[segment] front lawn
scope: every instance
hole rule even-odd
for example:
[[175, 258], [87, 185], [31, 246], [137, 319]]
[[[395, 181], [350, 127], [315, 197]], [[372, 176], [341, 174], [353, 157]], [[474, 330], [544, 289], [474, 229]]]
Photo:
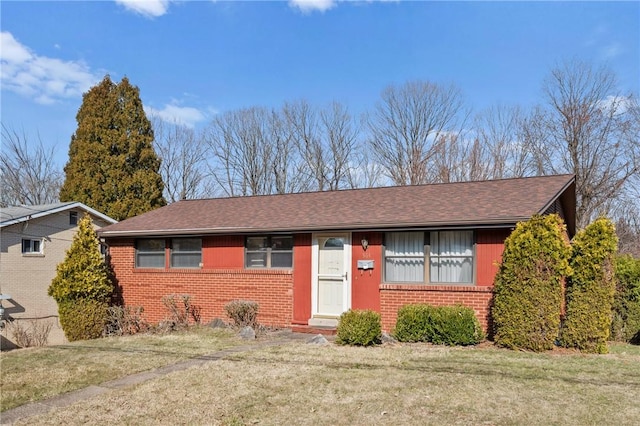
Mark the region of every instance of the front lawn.
[[[608, 355], [585, 355], [568, 351], [539, 354], [498, 349], [487, 343], [477, 347], [454, 348], [419, 344], [398, 344], [367, 348], [311, 345], [299, 341], [247, 352], [236, 353], [224, 359], [175, 373], [128, 388], [109, 391], [101, 395], [43, 415], [26, 419], [21, 424], [212, 424], [230, 425], [253, 424], [305, 424], [312, 425], [367, 424], [636, 424], [640, 414], [640, 346], [615, 344]], [[101, 355], [102, 350], [87, 351], [84, 360]]]
[[30, 402], [43, 399], [66, 392], [155, 368], [236, 345], [247, 343], [236, 338], [230, 331], [202, 327], [192, 329], [188, 332], [179, 332], [168, 334], [117, 337], [75, 342], [64, 345], [16, 350], [2, 353], [1, 358], [2, 375], [0, 385], [0, 405], [2, 411]]

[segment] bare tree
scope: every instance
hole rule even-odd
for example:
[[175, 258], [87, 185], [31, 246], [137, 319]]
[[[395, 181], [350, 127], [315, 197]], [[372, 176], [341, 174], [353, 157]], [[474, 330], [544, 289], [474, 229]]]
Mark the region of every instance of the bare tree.
[[640, 137], [638, 117], [634, 115], [634, 99], [630, 96], [623, 96], [617, 91], [615, 75], [606, 68], [595, 68], [586, 63], [574, 61], [566, 63], [552, 70], [544, 85], [544, 91], [547, 103], [546, 107], [538, 109], [529, 123], [527, 131], [535, 145], [539, 163], [545, 173], [574, 173], [576, 177], [577, 209], [577, 223], [579, 228], [585, 227], [596, 215], [611, 213], [612, 205], [625, 197], [626, 183], [640, 173]]
[[321, 123], [326, 147], [328, 154], [326, 159], [328, 172], [325, 177], [329, 190], [336, 190], [348, 187], [354, 188], [351, 174], [353, 173], [351, 161], [352, 153], [358, 150], [358, 130], [353, 117], [345, 106], [337, 102], [333, 102], [328, 108], [320, 111]]
[[197, 135], [194, 129], [176, 123], [172, 124], [164, 122], [158, 117], [153, 117], [152, 122], [154, 133], [154, 141], [156, 150], [161, 160], [160, 172], [164, 182], [164, 196], [168, 203], [186, 199], [194, 199], [210, 195], [205, 185], [206, 172], [205, 168], [206, 160], [205, 156], [206, 148], [201, 136]]
[[485, 150], [487, 165], [486, 178], [495, 179], [530, 176], [536, 174], [537, 170], [533, 148], [530, 144], [530, 138], [523, 132], [525, 117], [521, 109], [517, 107], [496, 106], [483, 111], [477, 115], [475, 121], [476, 137], [479, 144]]
[[395, 185], [411, 185], [429, 182], [429, 164], [438, 153], [439, 144], [444, 142], [443, 136], [447, 133], [458, 132], [462, 123], [466, 117], [461, 92], [453, 86], [445, 87], [428, 82], [417, 81], [398, 86], [390, 86], [382, 92], [381, 99], [369, 120], [371, 143], [376, 160], [383, 168]]
[[45, 148], [38, 134], [37, 143], [30, 141], [23, 129], [21, 133], [2, 124], [2, 151], [0, 155], [0, 206], [19, 205], [33, 205], [53, 203], [58, 201], [60, 188], [62, 184], [63, 174], [54, 161], [55, 147]]
[[205, 139], [211, 151], [213, 163], [210, 167], [213, 178], [227, 196], [240, 196], [270, 194], [273, 188], [273, 177], [272, 168], [275, 153], [270, 138], [269, 120], [270, 114], [266, 109], [255, 107], [228, 112], [214, 118], [206, 133]]

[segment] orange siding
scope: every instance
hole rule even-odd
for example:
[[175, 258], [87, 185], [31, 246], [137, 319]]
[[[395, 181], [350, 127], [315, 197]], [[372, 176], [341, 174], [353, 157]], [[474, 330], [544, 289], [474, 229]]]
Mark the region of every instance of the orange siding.
[[504, 248], [504, 242], [511, 231], [507, 229], [499, 229], [495, 230], [477, 230], [476, 235], [476, 286], [493, 286], [495, 276], [498, 270]]
[[[382, 265], [382, 233], [370, 232], [354, 232], [352, 235], [352, 266], [351, 270], [352, 300], [352, 309], [370, 309], [380, 312], [380, 289]], [[373, 270], [359, 270], [357, 267], [357, 260], [374, 260], [374, 266]], [[366, 251], [362, 249], [361, 241], [364, 237], [368, 240], [369, 246]]]
[[307, 324], [311, 314], [311, 282], [312, 274], [311, 270], [312, 248], [312, 238], [311, 234], [296, 234], [294, 237], [294, 252], [293, 257], [294, 261], [293, 276], [293, 324]]
[[237, 268], [243, 268], [244, 264], [244, 237], [240, 236], [212, 236], [203, 238], [203, 269], [209, 269], [228, 268], [232, 269]]

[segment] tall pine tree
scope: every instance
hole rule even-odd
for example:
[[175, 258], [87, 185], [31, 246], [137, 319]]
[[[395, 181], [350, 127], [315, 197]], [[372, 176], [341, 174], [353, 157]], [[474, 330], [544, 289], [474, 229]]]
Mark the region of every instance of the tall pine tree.
[[71, 140], [69, 151], [69, 160], [64, 169], [66, 177], [60, 192], [60, 201], [79, 201], [118, 220], [123, 220], [167, 204], [162, 196], [163, 184], [159, 171], [160, 161], [152, 145], [154, 137], [150, 121], [146, 117], [137, 87], [130, 84], [126, 77], [116, 85], [107, 74], [102, 81], [83, 95], [83, 102], [76, 116], [78, 127]]

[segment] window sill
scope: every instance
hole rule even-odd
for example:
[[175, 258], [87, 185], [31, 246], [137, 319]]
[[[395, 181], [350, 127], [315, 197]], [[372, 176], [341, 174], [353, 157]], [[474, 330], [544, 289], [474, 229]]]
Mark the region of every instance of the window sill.
[[419, 291], [424, 292], [428, 291], [435, 292], [478, 292], [485, 293], [493, 292], [493, 286], [478, 286], [474, 284], [455, 284], [451, 283], [443, 284], [427, 284], [417, 283], [413, 284], [397, 283], [384, 283], [379, 285], [380, 290], [411, 291]]
[[37, 258], [45, 257], [46, 256], [42, 253], [22, 253], [22, 257], [26, 257]]

